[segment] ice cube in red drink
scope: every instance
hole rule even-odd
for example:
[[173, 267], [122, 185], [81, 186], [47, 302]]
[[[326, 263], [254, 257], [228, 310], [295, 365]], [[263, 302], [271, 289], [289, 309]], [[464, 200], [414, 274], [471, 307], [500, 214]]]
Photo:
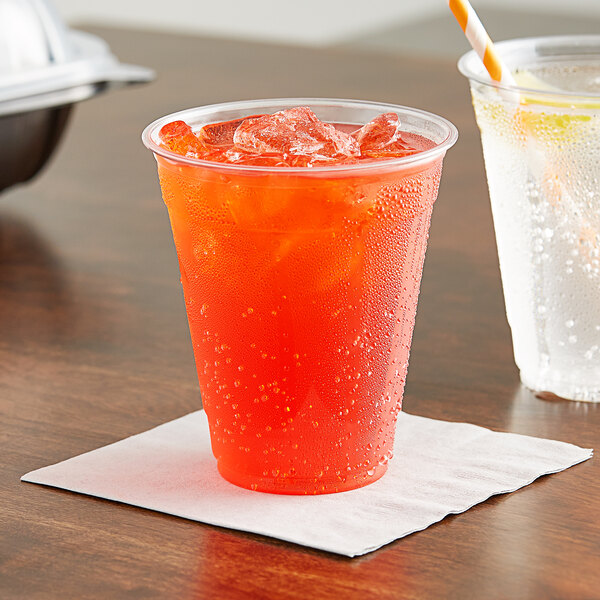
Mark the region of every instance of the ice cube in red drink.
[[159, 132], [160, 139], [163, 145], [170, 150], [178, 154], [197, 158], [205, 152], [202, 143], [193, 132], [190, 126], [183, 121], [179, 120], [164, 125]]
[[248, 117], [222, 122], [204, 125], [197, 133], [198, 139], [200, 139], [207, 149], [219, 149], [228, 148], [234, 145], [234, 133], [242, 122], [248, 119], [259, 118], [264, 115], [255, 115]]
[[352, 135], [357, 141], [360, 147], [361, 157], [378, 158], [389, 158], [406, 156], [417, 152], [418, 151], [402, 138], [402, 134], [401, 125], [397, 114], [393, 113], [386, 113], [378, 116], [355, 132]]
[[320, 121], [308, 107], [296, 107], [269, 115], [244, 120], [235, 131], [234, 142], [235, 148], [251, 154], [280, 154], [286, 163], [295, 166], [308, 166], [316, 163], [357, 158], [360, 152], [358, 144], [354, 138], [348, 134], [337, 130], [331, 125]]

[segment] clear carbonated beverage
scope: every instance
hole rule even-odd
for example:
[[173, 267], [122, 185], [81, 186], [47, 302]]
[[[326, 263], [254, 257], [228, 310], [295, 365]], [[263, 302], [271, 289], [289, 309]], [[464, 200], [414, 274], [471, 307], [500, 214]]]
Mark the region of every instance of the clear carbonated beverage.
[[577, 400], [600, 401], [600, 35], [582, 38], [551, 38], [511, 41], [498, 44], [498, 50], [511, 69], [520, 88], [517, 92], [498, 89], [484, 82], [472, 55], [465, 55], [460, 64], [461, 71], [470, 78], [474, 108], [481, 135], [494, 221], [507, 314], [512, 333], [515, 358], [523, 383], [535, 391], [551, 392], [561, 397]]

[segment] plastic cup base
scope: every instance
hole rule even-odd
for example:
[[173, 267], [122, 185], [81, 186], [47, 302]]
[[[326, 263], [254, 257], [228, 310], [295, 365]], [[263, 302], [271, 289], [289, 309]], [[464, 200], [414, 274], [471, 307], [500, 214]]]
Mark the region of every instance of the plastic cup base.
[[254, 476], [237, 472], [226, 467], [219, 462], [217, 466], [221, 476], [229, 482], [240, 487], [255, 491], [278, 494], [297, 495], [312, 495], [336, 493], [360, 488], [375, 482], [383, 476], [387, 470], [387, 464], [379, 465], [372, 470], [349, 475], [344, 482], [338, 478], [334, 479], [317, 478], [271, 477]]

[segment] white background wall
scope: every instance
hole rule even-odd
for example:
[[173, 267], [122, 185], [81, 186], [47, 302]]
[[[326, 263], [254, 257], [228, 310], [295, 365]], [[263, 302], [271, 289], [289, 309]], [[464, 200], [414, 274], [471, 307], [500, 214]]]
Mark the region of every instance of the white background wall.
[[[394, 24], [414, 22], [436, 14], [449, 13], [446, 0], [163, 0], [54, 0], [54, 4], [68, 23], [99, 24], [198, 33], [221, 36], [289, 42], [293, 44], [322, 45], [341, 42]], [[600, 16], [600, 0], [471, 0], [476, 8], [512, 9], [582, 16]]]

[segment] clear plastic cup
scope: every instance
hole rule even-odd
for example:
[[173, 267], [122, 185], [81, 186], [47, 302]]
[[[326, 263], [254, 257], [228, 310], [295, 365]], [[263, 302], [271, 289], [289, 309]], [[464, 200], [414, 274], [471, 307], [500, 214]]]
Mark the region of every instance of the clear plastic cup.
[[537, 392], [549, 392], [564, 398], [585, 401], [600, 401], [600, 36], [562, 36], [511, 40], [496, 44], [499, 55], [514, 74], [519, 87], [513, 88], [492, 84], [475, 52], [468, 53], [459, 60], [459, 69], [469, 79], [477, 123], [480, 129], [494, 222], [508, 320], [511, 327], [515, 359], [523, 384]]
[[[392, 454], [396, 417], [400, 409], [431, 213], [437, 192], [444, 154], [457, 138], [456, 128], [440, 117], [413, 109], [375, 103], [340, 100], [288, 99], [239, 102], [191, 109], [159, 119], [144, 130], [143, 141], [156, 157], [160, 181], [174, 236], [203, 403], [209, 422], [212, 448], [221, 474], [230, 482], [253, 490], [292, 494], [317, 494], [353, 489], [375, 481], [384, 474]], [[163, 124], [183, 119], [195, 130], [206, 124], [277, 111], [294, 106], [309, 106], [320, 119], [347, 128], [360, 126], [382, 113], [396, 112], [408, 134], [426, 142], [427, 150], [408, 157], [323, 167], [275, 167], [231, 165], [181, 156], [160, 147], [158, 134]]]

